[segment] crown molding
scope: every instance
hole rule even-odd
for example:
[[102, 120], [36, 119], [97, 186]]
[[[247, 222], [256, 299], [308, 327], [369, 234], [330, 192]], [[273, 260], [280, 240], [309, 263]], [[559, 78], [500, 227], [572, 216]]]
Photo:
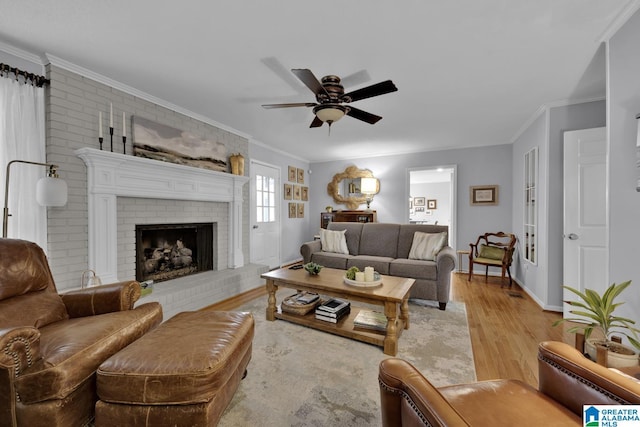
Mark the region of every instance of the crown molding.
[[234, 134], [249, 140], [252, 138], [250, 135], [216, 121], [208, 117], [194, 112], [162, 99], [98, 73], [75, 64], [51, 54], [45, 53], [47, 63], [74, 73], [98, 82], [123, 92], [163, 107]]
[[599, 42], [606, 42], [610, 40], [631, 17], [634, 14], [640, 9], [640, 0], [632, 0], [628, 6], [623, 9], [603, 32], [598, 39], [595, 39]]
[[32, 53], [16, 47], [0, 40], [0, 50], [24, 60], [31, 62], [44, 68], [45, 63], [42, 57], [38, 55]]
[[283, 150], [273, 147], [254, 138], [249, 139], [250, 144], [254, 144], [258, 146], [262, 147], [272, 152], [280, 154], [287, 157], [305, 162], [310, 163], [308, 159], [297, 156]]

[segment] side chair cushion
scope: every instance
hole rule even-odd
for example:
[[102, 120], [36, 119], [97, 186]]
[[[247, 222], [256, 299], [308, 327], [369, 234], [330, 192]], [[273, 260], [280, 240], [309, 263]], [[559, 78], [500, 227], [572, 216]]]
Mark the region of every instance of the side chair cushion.
[[504, 257], [505, 249], [493, 246], [484, 245], [480, 245], [480, 250], [478, 256], [480, 258], [490, 259], [495, 260], [502, 260]]
[[68, 319], [66, 308], [59, 295], [52, 289], [45, 289], [45, 290], [14, 297], [9, 299], [0, 301], [0, 329], [23, 326], [28, 326], [39, 328], [59, 321]]

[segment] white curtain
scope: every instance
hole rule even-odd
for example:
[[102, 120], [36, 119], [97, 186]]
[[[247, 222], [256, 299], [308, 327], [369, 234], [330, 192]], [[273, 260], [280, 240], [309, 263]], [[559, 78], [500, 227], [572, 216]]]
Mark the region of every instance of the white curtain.
[[[5, 196], [6, 170], [8, 162], [12, 160], [22, 160], [38, 162], [45, 162], [45, 145], [44, 90], [33, 85], [18, 81], [12, 78], [0, 78], [0, 177], [2, 185], [0, 191], [3, 207]], [[38, 204], [35, 197], [36, 183], [41, 177], [46, 176], [47, 167], [20, 163], [12, 163], [10, 173], [9, 198], [9, 219], [7, 236], [37, 242], [46, 252], [47, 246], [46, 209]]]

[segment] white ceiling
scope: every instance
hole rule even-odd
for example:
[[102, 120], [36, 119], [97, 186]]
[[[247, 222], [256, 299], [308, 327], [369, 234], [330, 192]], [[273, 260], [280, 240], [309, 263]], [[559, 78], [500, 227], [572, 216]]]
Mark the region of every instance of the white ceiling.
[[[0, 40], [37, 55], [51, 54], [234, 129], [270, 147], [312, 162], [336, 159], [510, 143], [543, 104], [578, 101], [605, 97], [605, 64], [600, 42], [638, 7], [638, 0], [407, 0], [394, 2], [387, 0], [318, 1], [202, 0], [161, 1], [153, 0], [105, 0], [98, 2], [82, 0], [0, 0]], [[373, 126], [347, 116], [333, 125], [330, 136], [327, 127], [309, 129], [313, 114], [309, 108], [267, 110], [260, 107], [262, 103], [315, 102], [313, 94], [287, 70], [294, 68], [310, 68], [318, 78], [328, 74], [353, 77], [347, 91], [391, 78], [398, 88], [398, 92], [356, 102], [353, 106], [384, 117]]]

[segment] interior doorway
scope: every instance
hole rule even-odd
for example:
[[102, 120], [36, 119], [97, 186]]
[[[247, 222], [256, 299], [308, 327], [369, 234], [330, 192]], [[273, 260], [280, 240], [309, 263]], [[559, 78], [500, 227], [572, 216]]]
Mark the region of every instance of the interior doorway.
[[456, 177], [456, 167], [451, 165], [408, 169], [408, 176], [409, 188], [408, 219], [409, 223], [445, 225], [449, 227], [449, 243], [451, 247], [456, 248], [456, 187], [455, 183]]

